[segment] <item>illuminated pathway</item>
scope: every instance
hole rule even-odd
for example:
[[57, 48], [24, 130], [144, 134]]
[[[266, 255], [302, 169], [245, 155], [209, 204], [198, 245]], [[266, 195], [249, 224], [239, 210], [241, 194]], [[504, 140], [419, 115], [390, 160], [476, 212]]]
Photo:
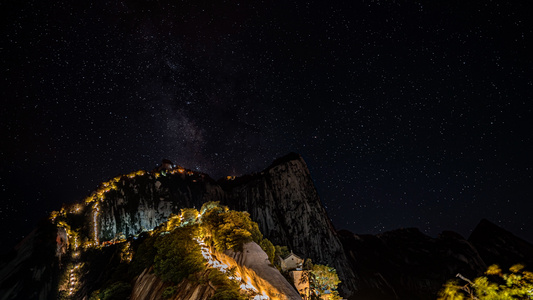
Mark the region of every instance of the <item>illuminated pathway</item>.
[[[202, 255], [207, 261], [209, 266], [217, 269], [226, 274], [229, 271], [230, 267], [216, 259], [212, 256], [210, 251], [206, 244], [201, 239], [195, 238], [195, 239], [201, 248]], [[247, 293], [256, 294], [252, 299], [255, 300], [266, 300], [271, 299], [267, 295], [263, 294], [258, 294], [258, 289], [253, 286], [249, 278], [245, 284], [244, 281], [240, 275], [236, 271], [234, 276], [229, 274], [228, 276], [229, 279], [234, 280], [241, 282], [240, 288]]]

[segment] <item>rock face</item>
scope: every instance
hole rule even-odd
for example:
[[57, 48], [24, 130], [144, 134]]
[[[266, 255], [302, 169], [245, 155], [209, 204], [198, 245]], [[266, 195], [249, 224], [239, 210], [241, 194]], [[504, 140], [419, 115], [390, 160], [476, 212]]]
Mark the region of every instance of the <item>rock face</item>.
[[104, 200], [100, 205], [100, 212], [98, 216], [98, 234], [100, 240], [110, 240], [120, 233], [128, 237], [139, 233], [145, 230], [150, 230], [166, 220], [173, 213], [179, 213], [180, 209], [191, 207], [199, 208], [206, 201], [222, 201], [224, 194], [220, 186], [205, 174], [187, 173], [179, 173], [156, 177], [150, 173], [132, 178], [123, 177], [117, 184], [118, 188], [107, 193]]
[[[150, 269], [146, 269], [135, 281], [130, 299], [131, 300], [155, 300], [162, 299], [163, 292], [168, 285], [165, 285]], [[190, 282], [190, 281], [186, 279], [177, 285], [176, 289], [178, 292], [169, 300], [208, 300], [214, 295], [215, 289], [210, 285]]]
[[253, 220], [257, 222], [263, 234], [275, 244], [285, 245], [295, 252], [300, 254], [305, 258], [311, 258], [315, 263], [328, 264], [336, 269], [343, 283], [340, 288], [344, 295], [348, 295], [356, 289], [355, 275], [349, 266], [341, 244], [316, 191], [306, 164], [298, 154], [291, 154], [275, 162], [271, 167], [246, 182], [229, 187], [225, 187], [229, 194], [224, 203], [232, 209], [248, 211]]
[[301, 300], [302, 298], [294, 288], [287, 281], [275, 267], [270, 264], [267, 254], [254, 241], [244, 244], [242, 252], [236, 252], [229, 250], [222, 254], [216, 254], [218, 260], [230, 266], [236, 266], [240, 269], [238, 271], [242, 278], [246, 278], [251, 284], [259, 289], [257, 293], [269, 296], [270, 299], [289, 300]]

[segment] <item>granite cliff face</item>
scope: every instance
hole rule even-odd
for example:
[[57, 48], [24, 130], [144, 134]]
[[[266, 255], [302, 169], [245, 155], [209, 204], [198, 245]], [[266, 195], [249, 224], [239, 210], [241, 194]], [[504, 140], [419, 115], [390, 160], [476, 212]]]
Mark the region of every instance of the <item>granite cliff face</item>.
[[315, 263], [328, 264], [336, 269], [342, 281], [340, 288], [345, 295], [351, 294], [356, 288], [355, 275], [349, 266], [341, 244], [316, 191], [306, 164], [299, 155], [293, 154], [278, 161], [259, 175], [245, 183], [231, 187], [228, 192], [229, 196], [225, 202], [231, 209], [248, 211], [254, 221], [258, 223], [262, 233], [275, 244], [284, 245], [305, 258], [311, 258]]
[[207, 201], [222, 201], [225, 195], [221, 187], [213, 180], [204, 174], [183, 171], [175, 174], [162, 175], [157, 177], [153, 174], [149, 173], [131, 178], [125, 176], [116, 184], [116, 188], [106, 193], [104, 200], [100, 205], [100, 211], [97, 218], [98, 228], [98, 235], [100, 240], [110, 240], [120, 233], [124, 234], [126, 237], [138, 234], [143, 231], [152, 229], [167, 219], [173, 213], [177, 213], [183, 208], [194, 207], [198, 208]]

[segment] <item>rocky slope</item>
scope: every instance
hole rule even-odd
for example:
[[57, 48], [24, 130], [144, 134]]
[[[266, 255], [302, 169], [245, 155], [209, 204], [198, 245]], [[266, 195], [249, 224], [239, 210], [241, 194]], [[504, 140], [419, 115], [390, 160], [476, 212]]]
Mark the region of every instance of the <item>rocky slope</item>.
[[[235, 274], [245, 282], [257, 289], [255, 293], [268, 296], [270, 299], [287, 300], [300, 300], [302, 299], [296, 290], [287, 281], [276, 268], [270, 265], [267, 254], [254, 242], [244, 244], [242, 252], [236, 252], [228, 250], [224, 253], [215, 252], [212, 248], [213, 257], [216, 261], [224, 265], [235, 267]], [[133, 285], [133, 289], [130, 300], [138, 300], [161, 299], [164, 290], [168, 285], [161, 281], [153, 272], [152, 268], [143, 271], [136, 279]], [[192, 282], [186, 279], [176, 287], [177, 293], [169, 300], [208, 300], [215, 294], [215, 288], [212, 283], [207, 280], [200, 282]], [[208, 278], [209, 269], [203, 272], [202, 277]]]
[[140, 176], [122, 177], [116, 184], [115, 188], [106, 193], [100, 205], [100, 211], [97, 218], [98, 226], [98, 235], [100, 240], [110, 240], [120, 233], [124, 234], [126, 237], [135, 235], [145, 230], [150, 230], [164, 221], [173, 213], [179, 213], [180, 209], [192, 207], [200, 208], [203, 203], [210, 201], [220, 201], [224, 199], [224, 192], [218, 184], [206, 175], [184, 171], [159, 176], [149, 173]]
[[267, 255], [260, 246], [253, 242], [249, 242], [244, 245], [242, 252], [236, 252], [228, 250], [223, 253], [216, 254], [218, 259], [223, 263], [227, 265], [233, 265], [238, 266], [238, 272], [243, 279], [259, 289], [259, 294], [266, 295], [271, 299], [288, 300], [301, 300], [302, 298], [295, 289], [287, 281], [275, 267], [271, 265]]
[[[153, 273], [151, 269], [146, 269], [135, 281], [130, 299], [131, 300], [157, 300], [162, 298], [163, 291], [167, 286]], [[213, 296], [215, 291], [214, 287], [208, 284], [202, 284], [190, 282], [190, 281], [186, 279], [176, 286], [178, 291], [170, 300], [208, 300]], [[207, 273], [208, 271], [203, 272]]]

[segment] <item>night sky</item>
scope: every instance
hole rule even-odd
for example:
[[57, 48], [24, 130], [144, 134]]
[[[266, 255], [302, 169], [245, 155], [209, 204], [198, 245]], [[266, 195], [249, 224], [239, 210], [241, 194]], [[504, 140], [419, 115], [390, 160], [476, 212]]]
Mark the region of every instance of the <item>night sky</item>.
[[307, 163], [318, 191], [336, 228], [375, 234], [403, 227], [415, 227], [434, 237], [444, 230], [454, 230], [467, 237], [482, 217], [488, 219], [523, 238], [533, 241], [532, 119], [533, 71], [533, 27], [526, 1], [319, 1], [311, 3], [283, 1], [93, 1], [35, 1], [7, 0], [0, 3], [2, 81], [0, 119], [0, 216], [3, 248], [10, 247], [30, 232], [40, 219], [63, 204], [80, 201], [104, 180], [139, 169], [152, 170], [164, 157], [182, 166], [210, 174], [213, 178], [262, 171], [276, 158], [293, 151], [301, 154]]

